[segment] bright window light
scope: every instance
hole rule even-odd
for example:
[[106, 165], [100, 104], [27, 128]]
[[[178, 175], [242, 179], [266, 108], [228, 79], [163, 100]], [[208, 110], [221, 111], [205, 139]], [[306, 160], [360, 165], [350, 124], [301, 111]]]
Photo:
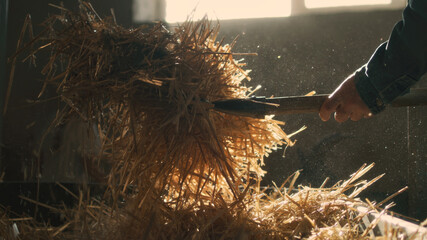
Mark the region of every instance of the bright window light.
[[391, 0], [305, 0], [305, 6], [308, 8], [316, 8], [337, 7], [358, 6], [363, 5], [372, 5], [391, 4]]
[[254, 18], [260, 18], [283, 17], [289, 16], [291, 12], [291, 0], [266, 0], [262, 1], [258, 0], [166, 0], [166, 21], [170, 23], [178, 22], [182, 22], [186, 20], [188, 16], [192, 16], [193, 21], [203, 18], [206, 14], [211, 19], [231, 19]]

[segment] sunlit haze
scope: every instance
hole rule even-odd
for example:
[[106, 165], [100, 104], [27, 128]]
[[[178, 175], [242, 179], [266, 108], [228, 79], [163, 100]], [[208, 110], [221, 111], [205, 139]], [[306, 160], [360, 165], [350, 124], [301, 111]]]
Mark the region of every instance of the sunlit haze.
[[305, 0], [305, 4], [307, 8], [315, 8], [336, 7], [351, 6], [362, 5], [371, 5], [386, 4], [390, 4], [392, 0]]
[[[165, 20], [170, 23], [186, 21], [187, 17], [191, 17], [194, 21], [202, 18], [206, 15], [211, 19], [231, 19], [254, 18], [286, 17], [291, 15], [291, 0], [266, 0], [262, 1], [258, 0], [165, 0], [166, 4], [166, 15]], [[367, 5], [381, 5], [390, 4], [393, 0], [304, 0], [299, 0], [304, 2], [307, 9], [335, 7], [345, 7]]]
[[290, 0], [266, 0], [262, 1], [258, 0], [180, 0], [166, 0], [166, 21], [171, 23], [176, 22], [182, 22], [186, 20], [188, 16], [192, 16], [193, 21], [203, 18], [203, 16], [207, 14], [210, 19], [231, 19], [254, 18], [279, 17], [285, 17], [290, 15], [291, 11], [291, 4]]

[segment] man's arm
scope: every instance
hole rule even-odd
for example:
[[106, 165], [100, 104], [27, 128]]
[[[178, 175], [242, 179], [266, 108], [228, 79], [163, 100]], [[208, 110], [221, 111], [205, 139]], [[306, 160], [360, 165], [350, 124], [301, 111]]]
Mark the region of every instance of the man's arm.
[[403, 20], [399, 22], [395, 25], [388, 41], [379, 46], [366, 65], [365, 65], [344, 81], [324, 103], [319, 113], [320, 117], [325, 121], [329, 119], [330, 114], [334, 111], [336, 120], [340, 122], [345, 121], [349, 118], [356, 121], [368, 116], [372, 113], [376, 114], [384, 110], [385, 106], [399, 96], [407, 92], [410, 86], [417, 82], [427, 70], [427, 0], [410, 0], [403, 13]]

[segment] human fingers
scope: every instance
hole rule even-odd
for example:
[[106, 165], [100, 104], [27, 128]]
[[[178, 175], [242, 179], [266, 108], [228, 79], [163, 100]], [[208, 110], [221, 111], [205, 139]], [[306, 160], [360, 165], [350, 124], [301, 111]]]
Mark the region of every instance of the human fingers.
[[348, 120], [350, 116], [350, 112], [348, 111], [340, 105], [341, 106], [338, 106], [334, 115], [335, 120], [338, 122], [344, 122]]
[[326, 99], [323, 103], [319, 111], [319, 115], [323, 122], [324, 121], [328, 121], [330, 118], [331, 113], [335, 112], [335, 111], [339, 104], [338, 98], [336, 96], [332, 95]]
[[352, 112], [350, 115], [350, 119], [353, 121], [357, 121], [361, 120], [364, 116], [363, 114], [356, 113]]

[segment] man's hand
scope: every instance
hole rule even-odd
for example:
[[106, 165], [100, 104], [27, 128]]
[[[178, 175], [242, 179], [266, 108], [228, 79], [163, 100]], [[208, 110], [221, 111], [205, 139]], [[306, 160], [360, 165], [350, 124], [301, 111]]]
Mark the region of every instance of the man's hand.
[[363, 118], [369, 118], [372, 114], [367, 106], [360, 97], [357, 91], [354, 81], [354, 75], [352, 75], [345, 80], [341, 84], [325, 101], [322, 105], [319, 114], [320, 118], [324, 121], [328, 121], [330, 117], [331, 113], [335, 112], [334, 118], [338, 122], [346, 122], [349, 118], [354, 121], [357, 121]]

